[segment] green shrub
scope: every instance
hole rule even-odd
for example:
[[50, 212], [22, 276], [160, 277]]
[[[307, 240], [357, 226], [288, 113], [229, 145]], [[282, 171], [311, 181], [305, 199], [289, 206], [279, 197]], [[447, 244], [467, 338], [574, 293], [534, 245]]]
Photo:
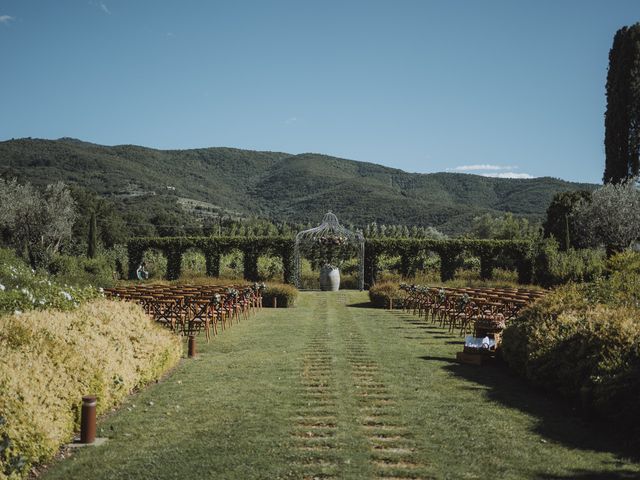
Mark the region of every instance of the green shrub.
[[0, 249], [0, 313], [21, 313], [31, 310], [55, 309], [62, 310], [72, 310], [85, 301], [96, 298], [101, 295], [98, 290], [90, 286], [78, 287], [64, 285], [52, 280], [47, 276], [36, 272], [30, 268], [10, 250]]
[[294, 286], [287, 284], [268, 284], [267, 287], [263, 293], [263, 306], [272, 306], [274, 298], [277, 300], [277, 308], [286, 308], [294, 306], [296, 300], [299, 292]]
[[98, 287], [108, 287], [114, 285], [116, 275], [115, 266], [108, 257], [102, 256], [91, 258], [62, 255], [55, 255], [49, 264], [48, 269], [58, 283], [85, 286], [90, 285]]
[[229, 278], [243, 278], [243, 255], [241, 251], [237, 250], [221, 256], [221, 268], [220, 275]]
[[146, 269], [149, 273], [149, 279], [157, 280], [164, 278], [167, 270], [167, 259], [165, 255], [161, 252], [155, 249], [150, 249], [144, 252], [143, 259], [146, 265]]
[[258, 276], [259, 280], [264, 281], [274, 280], [276, 279], [281, 280], [283, 275], [283, 267], [282, 258], [275, 256], [270, 256], [263, 255], [258, 258]]
[[640, 396], [640, 305], [637, 298], [640, 293], [640, 255], [636, 253], [624, 253], [609, 260], [609, 278], [602, 277], [589, 284], [570, 284], [560, 287], [524, 310], [506, 329], [503, 336], [502, 353], [509, 366], [538, 386], [555, 391], [581, 405], [588, 413], [595, 413], [610, 419], [621, 426], [635, 430], [635, 437], [640, 443], [640, 410], [637, 406], [637, 400]]
[[522, 311], [519, 317], [512, 321], [505, 330], [502, 346], [502, 352], [505, 359], [514, 370], [526, 377], [530, 377], [529, 362], [538, 347], [536, 342], [549, 343], [555, 341], [556, 337], [545, 338], [546, 332], [558, 325], [557, 318], [566, 311], [585, 313], [589, 307], [589, 303], [578, 286], [572, 284], [560, 288], [546, 295]]
[[608, 276], [597, 279], [592, 285], [589, 285], [586, 291], [592, 302], [603, 303], [615, 306], [635, 308], [640, 309], [640, 253], [628, 251], [613, 256], [607, 263], [607, 270]]
[[391, 300], [394, 307], [401, 307], [404, 296], [403, 292], [399, 288], [399, 284], [394, 282], [382, 282], [376, 284], [369, 289], [369, 296], [371, 303], [375, 306], [383, 308], [389, 308]]
[[481, 267], [481, 261], [479, 257], [475, 256], [467, 256], [462, 256], [461, 260], [462, 264], [461, 268], [468, 271], [479, 272]]
[[475, 270], [468, 270], [460, 269], [456, 270], [454, 279], [442, 283], [439, 278], [433, 276], [431, 281], [421, 282], [410, 280], [412, 283], [419, 284], [432, 283], [442, 284], [451, 287], [522, 287], [522, 285], [518, 285], [518, 276], [517, 272], [510, 270], [506, 270], [494, 267], [492, 276], [490, 280], [481, 278], [479, 269]]
[[0, 356], [4, 364], [0, 372], [0, 479], [17, 479], [27, 475], [31, 465], [51, 459], [61, 445], [71, 440], [78, 427], [82, 395], [94, 394], [98, 396], [97, 414], [103, 414], [120, 402], [134, 389], [156, 379], [178, 362], [182, 351], [180, 339], [154, 323], [137, 304], [102, 300], [86, 303], [73, 312], [47, 311], [33, 311], [19, 316], [9, 315], [0, 317]]
[[182, 274], [187, 277], [200, 276], [204, 276], [206, 273], [205, 257], [203, 253], [197, 250], [189, 249], [182, 255]]
[[340, 279], [340, 289], [344, 289], [359, 290], [359, 279], [357, 273], [353, 274], [346, 274], [341, 272]]
[[565, 252], [560, 252], [557, 241], [553, 238], [548, 238], [538, 243], [534, 261], [534, 282], [545, 287], [550, 287], [564, 284], [570, 282], [590, 282], [602, 275], [605, 271], [605, 252], [597, 249], [570, 249]]
[[121, 280], [127, 279], [127, 273], [126, 269], [128, 264], [128, 254], [126, 246], [122, 245], [113, 245], [115, 246], [109, 249], [105, 249], [100, 252], [100, 255], [105, 257], [110, 265], [112, 266], [116, 279]]

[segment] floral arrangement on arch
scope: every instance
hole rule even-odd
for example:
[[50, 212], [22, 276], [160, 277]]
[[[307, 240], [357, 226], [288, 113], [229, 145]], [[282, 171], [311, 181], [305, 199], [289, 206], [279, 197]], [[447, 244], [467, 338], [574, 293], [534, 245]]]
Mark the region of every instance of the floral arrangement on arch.
[[325, 236], [317, 238], [316, 241], [318, 245], [327, 246], [340, 246], [344, 245], [348, 243], [348, 239], [343, 236], [335, 236]]

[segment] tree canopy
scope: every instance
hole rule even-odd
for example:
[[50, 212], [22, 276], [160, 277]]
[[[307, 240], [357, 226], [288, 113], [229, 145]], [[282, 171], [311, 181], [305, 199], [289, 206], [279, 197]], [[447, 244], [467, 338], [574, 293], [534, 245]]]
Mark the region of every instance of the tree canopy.
[[630, 178], [619, 183], [609, 183], [594, 191], [591, 196], [593, 201], [588, 202], [583, 200], [574, 208], [573, 219], [578, 237], [583, 246], [595, 246], [604, 245], [610, 253], [624, 250], [632, 246], [640, 237], [640, 191], [637, 186], [635, 178]]
[[565, 251], [572, 247], [576, 247], [580, 244], [575, 236], [575, 230], [572, 226], [571, 218], [575, 207], [581, 202], [591, 202], [591, 192], [582, 190], [570, 192], [564, 192], [556, 194], [553, 199], [547, 210], [546, 219], [543, 224], [544, 234], [547, 238], [553, 236], [559, 244], [559, 249]]
[[33, 268], [45, 265], [51, 256], [59, 251], [64, 241], [71, 239], [73, 225], [76, 218], [76, 212], [75, 203], [67, 187], [61, 182], [48, 185], [42, 192], [29, 183], [23, 185], [14, 180], [8, 182], [0, 178], [0, 226], [2, 230], [4, 241], [14, 246], [18, 252], [26, 256]]

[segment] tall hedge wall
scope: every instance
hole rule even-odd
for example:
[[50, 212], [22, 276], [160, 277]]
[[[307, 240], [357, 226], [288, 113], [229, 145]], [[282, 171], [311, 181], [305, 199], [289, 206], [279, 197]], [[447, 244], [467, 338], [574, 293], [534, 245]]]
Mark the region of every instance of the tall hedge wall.
[[149, 249], [158, 249], [167, 257], [167, 267], [166, 278], [171, 280], [179, 278], [181, 271], [181, 260], [183, 253], [192, 248], [198, 249], [203, 252], [206, 262], [206, 271], [208, 276], [218, 276], [220, 269], [220, 257], [234, 250], [239, 250], [243, 252], [245, 278], [253, 281], [257, 280], [257, 263], [259, 256], [268, 254], [282, 257], [284, 272], [284, 282], [293, 284], [293, 240], [287, 237], [143, 237], [130, 240], [128, 244], [129, 264], [129, 279], [135, 279], [137, 267], [141, 262], [145, 251]]
[[[375, 284], [379, 268], [378, 261], [379, 255], [401, 256], [404, 275], [410, 275], [410, 259], [422, 253], [434, 252], [441, 257], [441, 279], [445, 281], [454, 278], [457, 256], [466, 253], [479, 257], [481, 261], [481, 276], [486, 279], [490, 279], [497, 256], [507, 256], [516, 261], [520, 283], [531, 283], [532, 270], [531, 255], [532, 244], [525, 241], [457, 239], [438, 240], [406, 238], [382, 238], [365, 240], [365, 285], [370, 286]], [[285, 283], [294, 283], [294, 239], [286, 237], [147, 237], [133, 239], [128, 243], [129, 263], [129, 277], [133, 280], [136, 276], [136, 269], [141, 262], [145, 251], [152, 248], [162, 251], [167, 258], [167, 279], [176, 279], [180, 277], [182, 253], [191, 248], [200, 249], [205, 256], [207, 276], [219, 276], [221, 255], [237, 250], [242, 250], [244, 259], [244, 275], [247, 280], [257, 280], [257, 260], [262, 255], [276, 255], [282, 258]]]
[[[379, 255], [400, 256], [403, 269], [408, 269], [410, 264], [409, 259], [423, 253], [433, 252], [439, 255], [441, 260], [441, 268], [440, 275], [443, 282], [454, 278], [456, 264], [456, 257], [462, 253], [466, 253], [479, 257], [481, 262], [481, 277], [490, 280], [497, 256], [508, 256], [516, 262], [520, 283], [531, 283], [532, 270], [531, 255], [532, 246], [530, 242], [524, 241], [460, 239], [435, 240], [431, 239], [397, 238], [382, 238], [380, 239], [367, 239], [365, 245], [365, 285], [370, 286], [375, 284], [378, 272], [378, 259]], [[402, 271], [405, 275], [410, 273]]]

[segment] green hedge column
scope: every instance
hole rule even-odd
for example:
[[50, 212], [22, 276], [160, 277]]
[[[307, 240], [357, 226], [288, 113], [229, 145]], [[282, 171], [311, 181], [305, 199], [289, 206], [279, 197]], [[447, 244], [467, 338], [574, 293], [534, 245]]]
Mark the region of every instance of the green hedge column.
[[518, 280], [518, 284], [531, 284], [533, 281], [533, 263], [531, 259], [524, 256], [518, 260], [517, 264]]
[[443, 282], [454, 279], [457, 264], [457, 257], [463, 252], [463, 246], [457, 241], [453, 240], [453, 241], [441, 243], [437, 251], [440, 256], [440, 273], [441, 281]]
[[167, 258], [167, 265], [166, 278], [169, 280], [175, 280], [179, 278], [181, 273], [182, 250], [178, 249], [172, 249], [164, 252]]
[[480, 278], [483, 280], [491, 280], [493, 277], [493, 271], [495, 263], [495, 257], [491, 255], [480, 255]]
[[207, 251], [205, 253], [206, 271], [206, 275], [210, 277], [220, 277], [220, 272], [221, 254], [217, 251]]
[[375, 252], [373, 248], [365, 248], [364, 270], [365, 282], [365, 290], [376, 284], [379, 267], [379, 262], [377, 253]]
[[254, 281], [254, 282], [258, 280], [258, 254], [252, 249], [250, 248], [243, 251], [243, 256], [244, 278], [245, 280]]
[[127, 245], [128, 257], [128, 278], [131, 280], [137, 279], [137, 267], [141, 264], [144, 254], [144, 250], [135, 242], [131, 242]]
[[455, 257], [446, 256], [440, 255], [440, 277], [442, 282], [445, 282], [454, 279], [455, 274], [456, 264]]
[[402, 277], [407, 278], [411, 276], [412, 270], [412, 260], [415, 259], [414, 254], [404, 252], [401, 256], [401, 263], [400, 267]]
[[295, 284], [295, 277], [294, 279], [295, 268], [294, 249], [289, 247], [290, 248], [283, 248], [281, 255], [283, 267], [283, 279], [284, 283], [291, 284]]

